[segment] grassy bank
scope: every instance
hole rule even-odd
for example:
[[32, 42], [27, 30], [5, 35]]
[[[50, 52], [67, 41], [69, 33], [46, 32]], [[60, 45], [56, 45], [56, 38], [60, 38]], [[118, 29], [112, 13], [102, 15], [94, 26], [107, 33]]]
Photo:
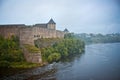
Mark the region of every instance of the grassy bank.
[[12, 62], [10, 67], [13, 68], [32, 68], [36, 67], [43, 66], [43, 64], [34, 63], [22, 62]]
[[9, 65], [9, 67], [3, 66], [5, 67], [0, 67], [0, 75], [1, 77], [8, 76], [16, 74], [21, 73], [34, 68], [39, 67], [44, 65], [40, 64], [32, 63], [24, 62], [11, 62]]

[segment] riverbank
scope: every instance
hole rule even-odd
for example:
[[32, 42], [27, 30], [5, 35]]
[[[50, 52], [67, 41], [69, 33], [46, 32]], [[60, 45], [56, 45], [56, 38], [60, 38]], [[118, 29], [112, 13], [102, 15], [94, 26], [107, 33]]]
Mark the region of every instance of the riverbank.
[[9, 67], [0, 67], [0, 73], [1, 77], [5, 76], [9, 76], [21, 73], [25, 72], [25, 71], [39, 67], [41, 67], [47, 65], [47, 63], [41, 63], [43, 64], [35, 63], [21, 62], [12, 62], [12, 64], [11, 62]]

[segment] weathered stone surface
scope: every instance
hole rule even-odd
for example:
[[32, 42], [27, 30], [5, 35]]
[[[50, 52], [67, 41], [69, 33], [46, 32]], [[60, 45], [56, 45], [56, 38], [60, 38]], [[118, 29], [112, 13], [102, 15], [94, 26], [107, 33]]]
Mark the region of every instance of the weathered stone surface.
[[27, 62], [36, 63], [42, 63], [42, 61], [41, 52], [35, 53], [30, 53], [27, 49], [23, 47], [24, 56]]

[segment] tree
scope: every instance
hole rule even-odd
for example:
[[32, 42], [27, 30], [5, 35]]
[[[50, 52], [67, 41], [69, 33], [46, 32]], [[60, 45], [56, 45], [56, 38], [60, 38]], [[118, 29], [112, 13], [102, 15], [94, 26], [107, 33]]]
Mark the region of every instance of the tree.
[[62, 56], [58, 53], [54, 53], [48, 56], [48, 62], [58, 61], [61, 57]]

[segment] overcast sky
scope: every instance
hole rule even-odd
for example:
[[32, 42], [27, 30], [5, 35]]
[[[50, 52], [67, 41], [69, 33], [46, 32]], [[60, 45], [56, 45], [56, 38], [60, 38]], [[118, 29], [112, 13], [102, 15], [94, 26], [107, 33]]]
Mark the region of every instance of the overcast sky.
[[30, 25], [38, 23], [47, 23], [51, 17], [56, 22], [57, 28], [57, 29], [61, 30], [65, 30], [63, 29], [66, 28], [70, 31], [76, 33], [111, 33], [120, 32], [120, 0], [0, 0], [0, 24], [26, 24]]

